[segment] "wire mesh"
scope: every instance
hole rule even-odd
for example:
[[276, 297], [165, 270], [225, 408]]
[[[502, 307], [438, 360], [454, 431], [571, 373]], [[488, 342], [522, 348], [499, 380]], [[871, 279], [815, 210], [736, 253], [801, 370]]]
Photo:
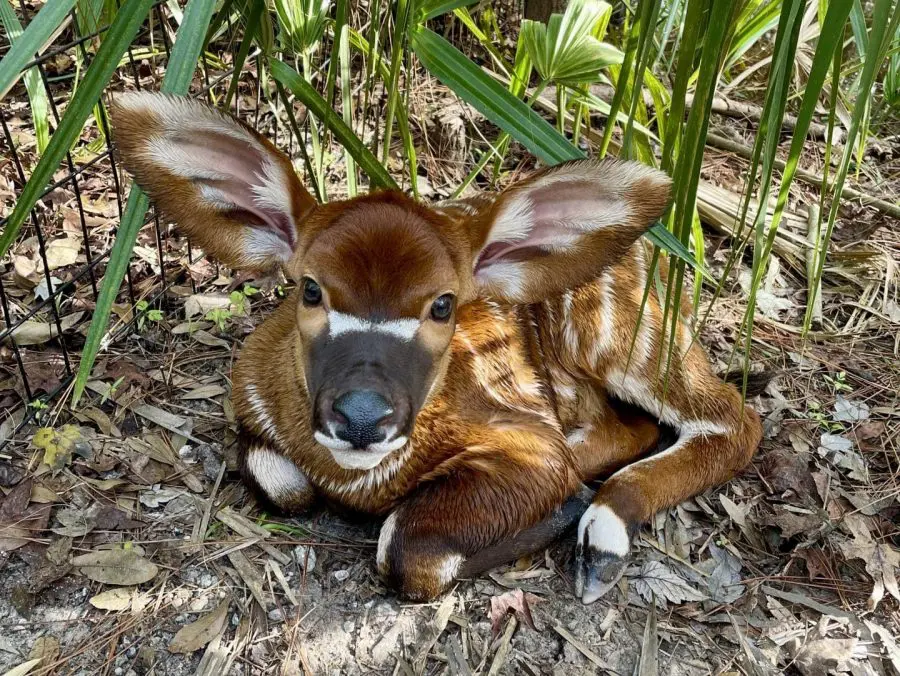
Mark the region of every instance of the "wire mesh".
[[[17, 240], [0, 264], [0, 448], [67, 392], [73, 382], [86, 332], [130, 186], [116, 162], [105, 110], [111, 93], [107, 90], [82, 133], [38, 201]], [[195, 293], [198, 281], [189, 242], [169, 233], [169, 226], [151, 209], [138, 236], [137, 255], [132, 256], [104, 346], [115, 344], [132, 331], [144, 307], [165, 310], [173, 284], [185, 284]], [[110, 26], [81, 34], [74, 10], [57, 39], [23, 69], [36, 68], [50, 104], [50, 124], [57, 126], [78, 78], [90, 67], [93, 46]], [[111, 81], [109, 90], [159, 88], [177, 24], [163, 0], [154, 6]], [[4, 213], [9, 214], [38, 158], [23, 132], [34, 122], [29, 119], [28, 95], [21, 79], [0, 103], [3, 153], [0, 163], [0, 177], [6, 177]], [[222, 98], [234, 73], [232, 68], [207, 56], [202, 59], [202, 86], [193, 86], [191, 94], [212, 103]], [[240, 80], [244, 91], [257, 90], [244, 99], [255, 104], [256, 112], [235, 95], [232, 109], [250, 124], [259, 123], [259, 84], [251, 69], [254, 59], [248, 59]], [[55, 242], [65, 238], [81, 240], [75, 263], [62, 266], [51, 254]], [[217, 39], [233, 45], [240, 27], [229, 19]], [[29, 18], [24, 5], [20, 6], [23, 25]], [[0, 219], [0, 231], [6, 226], [7, 217]], [[0, 57], [9, 48], [0, 44]]]

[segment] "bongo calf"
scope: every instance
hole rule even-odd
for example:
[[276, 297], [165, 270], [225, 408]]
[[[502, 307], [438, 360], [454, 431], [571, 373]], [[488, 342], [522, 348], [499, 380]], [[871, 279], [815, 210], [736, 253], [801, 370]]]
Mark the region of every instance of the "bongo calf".
[[[541, 170], [499, 194], [428, 207], [392, 190], [319, 206], [304, 188], [289, 161], [271, 142], [237, 120], [189, 99], [149, 93], [119, 95], [113, 107], [115, 138], [124, 163], [156, 204], [210, 255], [235, 268], [261, 271], [279, 267], [298, 284], [295, 292], [247, 338], [233, 375], [233, 399], [239, 423], [242, 475], [269, 502], [288, 513], [303, 510], [318, 498], [343, 507], [385, 517], [377, 549], [377, 569], [408, 598], [427, 599], [442, 593], [453, 581], [547, 544], [578, 518], [576, 593], [587, 604], [602, 595], [620, 577], [636, 529], [652, 515], [727, 480], [748, 463], [762, 435], [759, 419], [734, 387], [717, 378], [682, 316], [675, 330], [676, 350], [666, 377], [667, 342], [659, 299], [653, 286], [635, 337], [648, 270], [648, 249], [639, 238], [668, 205], [670, 180], [657, 170], [633, 162], [581, 160]], [[678, 432], [674, 445], [654, 455], [660, 421]], [[583, 481], [611, 474], [583, 511]], [[627, 402], [642, 411], [626, 410], [616, 402]]]

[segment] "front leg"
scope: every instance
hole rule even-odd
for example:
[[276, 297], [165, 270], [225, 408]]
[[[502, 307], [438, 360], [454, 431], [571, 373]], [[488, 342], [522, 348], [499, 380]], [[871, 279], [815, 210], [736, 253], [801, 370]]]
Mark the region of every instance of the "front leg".
[[238, 460], [240, 472], [243, 480], [255, 494], [285, 514], [295, 514], [306, 510], [313, 502], [315, 493], [312, 485], [301, 469], [272, 443], [242, 427], [238, 435]]
[[[495, 421], [491, 426], [480, 427], [467, 436], [469, 440], [456, 454], [424, 478], [418, 489], [388, 517], [382, 528], [378, 544], [377, 563], [380, 574], [406, 597], [420, 600], [433, 598], [443, 592], [458, 576], [475, 574], [487, 567], [523, 554], [511, 541], [523, 531], [537, 535], [527, 540], [532, 551], [549, 542], [548, 533], [560, 530], [545, 520], [581, 487], [569, 450], [560, 431], [543, 423], [509, 424]], [[549, 524], [538, 533], [531, 528], [540, 523]], [[503, 556], [507, 541], [509, 556]]]

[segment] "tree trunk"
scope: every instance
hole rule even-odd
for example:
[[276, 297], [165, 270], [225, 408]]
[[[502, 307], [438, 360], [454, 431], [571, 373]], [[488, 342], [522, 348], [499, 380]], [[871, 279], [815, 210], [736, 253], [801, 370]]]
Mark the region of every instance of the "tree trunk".
[[568, 0], [525, 0], [524, 13], [525, 18], [546, 23], [549, 19], [550, 15], [554, 13], [563, 13]]

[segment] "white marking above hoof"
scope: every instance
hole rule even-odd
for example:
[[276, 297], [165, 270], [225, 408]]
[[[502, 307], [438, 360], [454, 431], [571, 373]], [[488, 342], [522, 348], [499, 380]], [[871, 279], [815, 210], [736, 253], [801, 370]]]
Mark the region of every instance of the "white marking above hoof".
[[607, 552], [622, 557], [626, 556], [630, 549], [630, 537], [625, 523], [609, 506], [592, 504], [582, 516], [579, 525], [577, 543], [587, 548], [589, 547], [601, 552]]

